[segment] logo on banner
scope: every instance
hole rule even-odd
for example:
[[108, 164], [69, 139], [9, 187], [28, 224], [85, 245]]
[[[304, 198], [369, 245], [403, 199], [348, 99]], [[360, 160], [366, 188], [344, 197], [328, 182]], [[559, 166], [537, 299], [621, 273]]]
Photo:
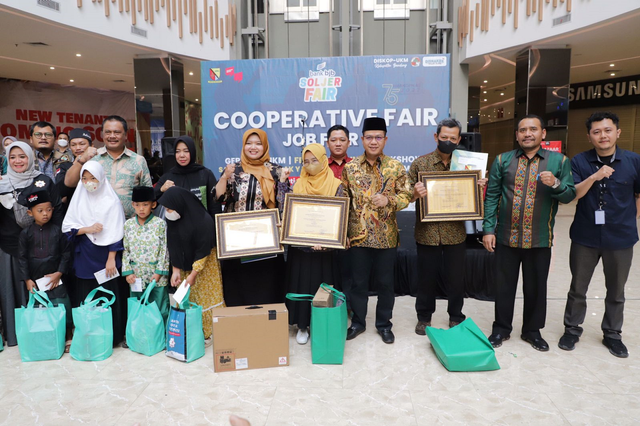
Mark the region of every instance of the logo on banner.
[[411, 66], [414, 67], [418, 67], [420, 65], [421, 61], [419, 57], [413, 57], [411, 61]]
[[210, 82], [218, 83], [222, 82], [221, 77], [221, 72], [220, 68], [210, 68], [209, 74], [211, 79]]
[[334, 102], [337, 100], [338, 88], [342, 86], [342, 77], [338, 76], [334, 69], [326, 69], [326, 62], [322, 62], [316, 66], [316, 70], [308, 70], [308, 77], [303, 77], [299, 79], [299, 87], [305, 90], [303, 96], [304, 102]]
[[423, 57], [423, 66], [426, 67], [443, 67], [447, 66], [447, 56], [425, 56], [427, 57]]

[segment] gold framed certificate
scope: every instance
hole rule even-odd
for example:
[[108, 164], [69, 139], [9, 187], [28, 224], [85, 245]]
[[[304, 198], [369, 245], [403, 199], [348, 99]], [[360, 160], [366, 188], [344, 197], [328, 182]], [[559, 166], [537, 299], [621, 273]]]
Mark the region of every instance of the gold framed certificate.
[[217, 254], [219, 259], [224, 259], [281, 253], [285, 250], [280, 241], [279, 223], [279, 209], [267, 209], [244, 212], [218, 214], [215, 216], [216, 226]]
[[320, 196], [314, 195], [304, 195], [288, 193], [285, 197], [282, 231], [282, 243], [303, 246], [314, 246], [318, 245], [327, 248], [345, 249], [347, 242], [347, 233], [349, 202], [347, 197]]
[[477, 184], [481, 174], [479, 170], [462, 171], [424, 172], [419, 172], [418, 178], [424, 185], [427, 190], [427, 196], [420, 199], [420, 216], [422, 222], [479, 220], [483, 218], [484, 208], [482, 197], [482, 188]]

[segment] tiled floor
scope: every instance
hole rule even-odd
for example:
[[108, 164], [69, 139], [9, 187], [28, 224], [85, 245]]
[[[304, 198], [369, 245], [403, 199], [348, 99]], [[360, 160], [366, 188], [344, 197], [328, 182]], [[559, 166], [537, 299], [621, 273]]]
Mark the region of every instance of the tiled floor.
[[[365, 425], [369, 426], [408, 425], [635, 425], [640, 424], [640, 332], [636, 325], [640, 320], [639, 260], [635, 261], [627, 287], [624, 338], [631, 355], [626, 360], [613, 357], [601, 343], [600, 323], [603, 311], [604, 286], [602, 272], [598, 270], [591, 286], [585, 332], [573, 353], [557, 349], [557, 341], [563, 332], [562, 317], [570, 276], [567, 261], [569, 244], [568, 229], [572, 219], [572, 206], [561, 207], [556, 227], [557, 234], [550, 277], [547, 326], [542, 333], [552, 347], [548, 353], [539, 353], [518, 338], [517, 332], [496, 351], [502, 370], [480, 373], [449, 373], [438, 362], [426, 337], [414, 335], [415, 315], [412, 297], [397, 297], [394, 313], [395, 345], [384, 345], [372, 327], [353, 341], [347, 342], [344, 366], [311, 365], [309, 345], [299, 346], [291, 332], [291, 363], [289, 367], [217, 374], [213, 372], [212, 349], [208, 349], [205, 357], [189, 365], [169, 359], [162, 354], [149, 358], [118, 348], [108, 360], [94, 363], [76, 362], [66, 355], [59, 361], [21, 364], [17, 348], [8, 348], [0, 354], [0, 425], [46, 424], [51, 425], [89, 424], [94, 425], [227, 425], [230, 413], [248, 418], [252, 425]], [[485, 332], [489, 332], [493, 316], [493, 303], [467, 299], [464, 310]], [[433, 326], [447, 327], [446, 303], [439, 302]], [[522, 299], [518, 299], [514, 327], [517, 331], [521, 324]]]

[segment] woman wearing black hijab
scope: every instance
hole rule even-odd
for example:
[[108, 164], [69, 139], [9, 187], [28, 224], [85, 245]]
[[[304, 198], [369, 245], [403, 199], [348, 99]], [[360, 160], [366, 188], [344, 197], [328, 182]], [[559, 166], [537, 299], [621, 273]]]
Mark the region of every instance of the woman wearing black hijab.
[[211, 343], [212, 329], [212, 309], [225, 306], [223, 297], [222, 280], [219, 263], [216, 253], [216, 243], [215, 228], [213, 220], [200, 201], [192, 192], [176, 186], [167, 189], [158, 202], [166, 209], [165, 216], [167, 223], [167, 241], [170, 259], [173, 269], [171, 280], [171, 285], [176, 288], [184, 279], [191, 286], [190, 300], [203, 308], [203, 330], [207, 345]]
[[221, 212], [220, 204], [216, 201], [215, 190], [217, 180], [211, 170], [195, 162], [197, 153], [195, 143], [191, 137], [184, 135], [177, 138], [175, 142], [175, 150], [176, 166], [162, 176], [155, 185], [156, 197], [158, 199], [172, 186], [180, 187], [192, 192], [202, 203], [212, 218], [217, 213]]

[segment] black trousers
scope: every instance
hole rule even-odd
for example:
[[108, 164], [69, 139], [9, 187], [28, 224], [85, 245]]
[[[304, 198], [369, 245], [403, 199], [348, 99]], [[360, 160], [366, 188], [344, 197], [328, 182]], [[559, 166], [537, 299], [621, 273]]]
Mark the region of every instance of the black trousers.
[[587, 290], [597, 263], [602, 259], [606, 287], [605, 312], [601, 326], [604, 336], [615, 339], [621, 339], [621, 330], [623, 323], [623, 314], [625, 301], [624, 290], [628, 278], [633, 256], [633, 247], [616, 250], [606, 250], [584, 246], [572, 242], [570, 250], [570, 266], [572, 274], [572, 279], [564, 315], [565, 333], [581, 337], [583, 330], [580, 325], [584, 322], [587, 308], [586, 297]]
[[417, 244], [419, 281], [416, 303], [417, 320], [429, 322], [436, 309], [436, 296], [438, 292], [438, 276], [441, 270], [444, 283], [444, 288], [448, 301], [448, 313], [451, 321], [461, 322], [466, 318], [462, 311], [465, 291], [464, 286], [464, 272], [466, 247], [465, 243], [454, 245], [446, 245], [430, 246]]
[[375, 325], [377, 329], [382, 330], [391, 329], [392, 325], [391, 321], [393, 308], [395, 300], [394, 287], [394, 270], [397, 248], [381, 249], [354, 247], [349, 249], [352, 269], [352, 285], [347, 294], [353, 313], [352, 323], [366, 327], [366, 321], [369, 285], [373, 276], [374, 287], [378, 294]]
[[499, 333], [506, 336], [511, 335], [515, 298], [521, 264], [522, 266], [524, 304], [522, 334], [531, 337], [540, 337], [540, 329], [544, 328], [546, 317], [547, 283], [551, 254], [551, 248], [535, 248], [529, 249], [513, 248], [496, 243], [496, 253], [497, 285], [495, 303], [495, 320], [493, 324], [493, 333]]

